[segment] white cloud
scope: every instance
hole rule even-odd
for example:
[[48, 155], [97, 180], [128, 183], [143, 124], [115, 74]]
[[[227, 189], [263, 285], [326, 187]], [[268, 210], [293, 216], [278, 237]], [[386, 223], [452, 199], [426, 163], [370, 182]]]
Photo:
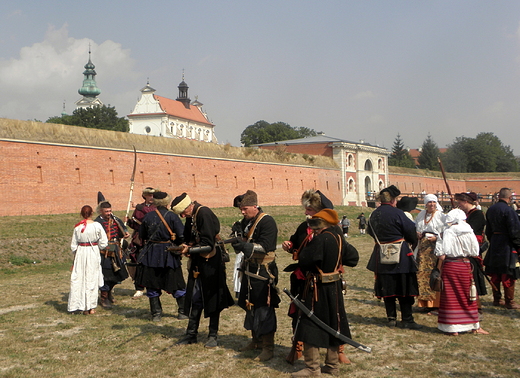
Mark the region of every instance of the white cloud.
[[374, 93], [372, 91], [368, 90], [367, 91], [361, 92], [358, 93], [351, 97], [351, 99], [358, 100], [363, 99], [372, 98], [376, 97]]
[[133, 70], [134, 61], [130, 57], [130, 50], [122, 48], [121, 44], [108, 40], [98, 44], [88, 38], [78, 39], [69, 36], [67, 23], [59, 29], [55, 29], [53, 25], [48, 28], [43, 41], [21, 48], [19, 57], [6, 60], [0, 60], [0, 79], [3, 89], [0, 95], [0, 117], [24, 119], [31, 119], [35, 118], [45, 121], [48, 117], [58, 115], [61, 111], [63, 100], [67, 101], [67, 111], [70, 115], [74, 109], [73, 103], [81, 97], [76, 91], [82, 86], [84, 65], [88, 62], [89, 43], [92, 53], [92, 60], [96, 67], [96, 72], [103, 74], [96, 76], [97, 83], [101, 90], [100, 98], [105, 104], [114, 103], [111, 98], [116, 93], [111, 93], [108, 83], [115, 80], [128, 79], [135, 79], [136, 74]]

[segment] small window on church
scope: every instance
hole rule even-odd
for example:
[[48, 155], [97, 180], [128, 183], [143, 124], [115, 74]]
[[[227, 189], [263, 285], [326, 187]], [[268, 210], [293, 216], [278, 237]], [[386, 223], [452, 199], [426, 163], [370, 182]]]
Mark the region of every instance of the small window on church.
[[145, 127], [145, 132], [148, 133], [152, 132], [151, 131], [151, 128], [148, 126]]

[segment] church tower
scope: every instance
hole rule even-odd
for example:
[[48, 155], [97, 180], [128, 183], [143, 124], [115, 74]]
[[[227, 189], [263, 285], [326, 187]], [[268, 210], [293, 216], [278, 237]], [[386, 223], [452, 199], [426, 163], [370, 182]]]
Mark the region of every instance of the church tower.
[[82, 87], [78, 91], [78, 93], [83, 96], [81, 99], [75, 102], [77, 108], [87, 108], [97, 106], [102, 106], [103, 104], [97, 97], [101, 92], [96, 83], [95, 78], [96, 74], [95, 67], [91, 60], [91, 56], [90, 45], [89, 47], [89, 59], [86, 65], [84, 66], [85, 70], [83, 73], [84, 74], [84, 78]]
[[178, 86], [179, 92], [178, 98], [175, 100], [183, 103], [186, 109], [190, 109], [190, 105], [191, 101], [189, 97], [188, 96], [188, 90], [189, 88], [187, 84], [185, 83], [184, 78], [184, 74], [183, 72], [182, 81]]

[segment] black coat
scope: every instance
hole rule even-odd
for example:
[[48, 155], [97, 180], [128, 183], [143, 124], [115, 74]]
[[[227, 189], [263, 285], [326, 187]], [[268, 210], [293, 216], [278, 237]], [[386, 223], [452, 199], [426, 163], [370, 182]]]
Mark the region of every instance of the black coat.
[[[186, 301], [186, 307], [188, 310], [191, 306], [192, 295], [196, 280], [194, 272], [199, 272], [199, 277], [204, 307], [204, 316], [208, 317], [215, 313], [220, 311], [233, 305], [234, 301], [227, 286], [226, 277], [225, 265], [222, 259], [220, 248], [216, 248], [216, 252], [214, 256], [207, 259], [199, 254], [191, 254], [188, 275], [188, 279]], [[196, 213], [195, 222], [197, 222], [193, 228], [193, 222], [194, 218], [186, 218], [184, 234], [186, 243], [191, 246], [206, 246], [215, 247], [215, 239], [220, 231], [220, 224], [218, 219], [211, 209], [196, 202], [193, 211], [194, 216]]]
[[[338, 263], [338, 256], [340, 260], [340, 265], [356, 266], [359, 259], [358, 251], [343, 239], [343, 235], [337, 226], [333, 226], [324, 230], [313, 238], [301, 251], [299, 257], [299, 265], [303, 272], [315, 275], [319, 273], [318, 268], [325, 273], [334, 272]], [[318, 301], [314, 301], [314, 291], [307, 285], [303, 298], [303, 302], [307, 308], [311, 309], [318, 318], [335, 330], [350, 338], [350, 331], [344, 304], [341, 280], [329, 283], [323, 283], [316, 280]], [[330, 346], [337, 346], [344, 343], [320, 328], [305, 315], [301, 315], [300, 323], [297, 332], [297, 339], [315, 346], [326, 348]], [[342, 248], [340, 252], [339, 246], [340, 240]], [[337, 255], [341, 253], [341, 257]]]
[[515, 267], [518, 260], [518, 254], [512, 251], [520, 251], [520, 221], [515, 211], [503, 200], [500, 200], [488, 209], [486, 215], [486, 236], [490, 243], [489, 248], [484, 259], [485, 271], [488, 274], [508, 274], [518, 278], [518, 268]]

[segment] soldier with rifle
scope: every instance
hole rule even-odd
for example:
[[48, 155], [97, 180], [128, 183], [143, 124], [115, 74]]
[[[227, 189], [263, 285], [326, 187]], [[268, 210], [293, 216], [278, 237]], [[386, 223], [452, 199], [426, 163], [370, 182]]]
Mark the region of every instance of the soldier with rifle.
[[[342, 274], [344, 265], [353, 267], [357, 265], [359, 258], [358, 251], [352, 246], [346, 242], [341, 230], [338, 226], [339, 220], [336, 210], [325, 208], [312, 216], [308, 221], [308, 225], [313, 230], [314, 238], [300, 250], [298, 264], [306, 279], [302, 297], [303, 304], [321, 321], [338, 333], [350, 338], [350, 331], [343, 299], [343, 287], [344, 283]], [[295, 340], [302, 340], [304, 344], [303, 354], [306, 367], [298, 372], [292, 374], [292, 377], [304, 377], [320, 375], [321, 373], [339, 375], [338, 347], [344, 344], [344, 341], [327, 332], [308, 316], [300, 315], [295, 335]], [[320, 359], [319, 348], [327, 348], [325, 365], [320, 368]]]
[[276, 223], [272, 217], [264, 213], [258, 205], [257, 194], [249, 189], [245, 194], [235, 198], [234, 203], [241, 211], [243, 218], [238, 224], [241, 232], [244, 236], [243, 240], [232, 244], [234, 251], [243, 253], [242, 269], [243, 273], [240, 289], [238, 303], [246, 312], [244, 327], [252, 332], [252, 339], [250, 343], [241, 349], [241, 351], [253, 350], [261, 348], [262, 352], [254, 360], [261, 361], [267, 361], [273, 357], [275, 332], [277, 328], [277, 323], [275, 310], [281, 301], [276, 286], [278, 279], [278, 269], [275, 262], [275, 254], [278, 232]]
[[115, 285], [128, 278], [128, 272], [124, 264], [121, 246], [121, 240], [130, 236], [122, 221], [112, 213], [112, 205], [105, 199], [101, 193], [98, 193], [98, 209], [99, 216], [94, 220], [102, 225], [107, 235], [109, 244], [106, 248], [100, 251], [101, 255], [101, 263], [104, 281], [104, 285], [100, 289], [100, 303], [103, 308], [110, 309], [115, 302], [112, 291]]
[[188, 194], [184, 193], [174, 199], [171, 205], [171, 210], [186, 220], [184, 230], [184, 243], [180, 245], [180, 253], [191, 257], [188, 269], [188, 281], [185, 308], [189, 318], [186, 334], [176, 345], [192, 344], [197, 342], [198, 329], [202, 312], [205, 318], [209, 318], [209, 329], [208, 340], [204, 346], [208, 348], [218, 347], [217, 338], [219, 326], [220, 312], [235, 303], [228, 288], [226, 281], [225, 263], [223, 259], [223, 252], [227, 255], [223, 245], [218, 243], [220, 228], [220, 222], [211, 209], [191, 200]]
[[163, 290], [170, 294], [176, 299], [178, 306], [178, 319], [187, 319], [184, 309], [185, 305], [186, 284], [182, 273], [181, 256], [173, 254], [167, 250], [173, 246], [182, 244], [184, 228], [180, 219], [177, 215], [167, 209], [171, 201], [171, 196], [164, 192], [157, 191], [153, 192], [155, 211], [149, 212], [144, 218], [139, 230], [140, 237], [145, 243], [139, 257], [135, 283], [146, 288], [146, 295], [149, 299], [152, 321], [161, 321], [162, 307], [160, 299]]

